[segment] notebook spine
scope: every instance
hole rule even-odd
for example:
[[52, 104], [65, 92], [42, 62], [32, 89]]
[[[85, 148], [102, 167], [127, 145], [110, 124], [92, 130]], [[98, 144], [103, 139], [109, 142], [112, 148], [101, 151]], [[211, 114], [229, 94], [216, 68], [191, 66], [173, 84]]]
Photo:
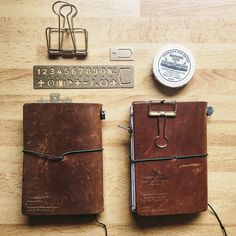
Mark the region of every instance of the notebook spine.
[[130, 174], [131, 180], [130, 178], [131, 184], [131, 210], [134, 212], [136, 212], [136, 186], [135, 171], [134, 154], [134, 135], [133, 128], [134, 124], [133, 119], [133, 106], [131, 106], [130, 109], [130, 157], [131, 161], [130, 168]]

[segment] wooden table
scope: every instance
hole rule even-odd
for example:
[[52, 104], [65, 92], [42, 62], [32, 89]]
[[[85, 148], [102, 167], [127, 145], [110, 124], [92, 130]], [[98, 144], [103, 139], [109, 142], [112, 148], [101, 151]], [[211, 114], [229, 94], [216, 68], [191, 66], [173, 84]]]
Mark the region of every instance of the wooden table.
[[[48, 60], [44, 31], [46, 27], [56, 25], [56, 19], [51, 10], [52, 1], [46, 0], [37, 1], [27, 0], [0, 0], [0, 39], [1, 47], [0, 70], [0, 215], [0, 235], [53, 235], [57, 236], [74, 235], [104, 235], [103, 229], [97, 226], [91, 217], [42, 217], [29, 219], [21, 214], [22, 154], [22, 107], [24, 103], [33, 102], [42, 96], [47, 97], [50, 92], [60, 92], [62, 96], [71, 96], [74, 101], [103, 103], [106, 111], [106, 119], [103, 123], [104, 159], [104, 187], [105, 209], [99, 219], [107, 224], [109, 235], [120, 236], [148, 235], [181, 236], [185, 235], [218, 236], [223, 235], [216, 219], [210, 211], [194, 216], [173, 216], [152, 218], [142, 221], [134, 217], [129, 207], [129, 133], [116, 127], [118, 123], [128, 126], [128, 110], [132, 101], [166, 98], [179, 100], [206, 100], [216, 111], [208, 120], [208, 167], [209, 201], [216, 210], [225, 225], [230, 236], [236, 235], [236, 142], [236, 102], [236, 1], [210, 0], [204, 1], [184, 0], [180, 1], [168, 0], [161, 1], [153, 0], [121, 0], [117, 1], [101, 0], [78, 0], [79, 16], [74, 23], [89, 30], [89, 56], [84, 60], [68, 59]], [[114, 46], [134, 47], [135, 61], [127, 63], [135, 66], [135, 85], [133, 89], [90, 90], [35, 90], [32, 86], [32, 65], [50, 64], [127, 64], [123, 62], [109, 62], [109, 48]], [[169, 43], [181, 43], [191, 50], [196, 60], [197, 68], [193, 80], [184, 88], [177, 90], [170, 90], [155, 83], [151, 76], [153, 57], [161, 47]]]

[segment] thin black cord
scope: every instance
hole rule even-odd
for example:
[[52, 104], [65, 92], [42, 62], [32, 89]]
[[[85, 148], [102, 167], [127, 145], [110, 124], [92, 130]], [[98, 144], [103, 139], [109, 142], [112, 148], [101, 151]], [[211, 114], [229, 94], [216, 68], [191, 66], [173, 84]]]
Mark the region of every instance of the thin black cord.
[[103, 148], [98, 148], [100, 149], [89, 149], [76, 150], [68, 151], [64, 153], [59, 156], [51, 155], [31, 150], [24, 150], [21, 152], [25, 153], [30, 154], [33, 156], [42, 158], [55, 161], [60, 161], [64, 159], [64, 156], [72, 154], [83, 153], [90, 152], [94, 152], [103, 151]]
[[206, 153], [202, 153], [204, 154], [197, 154], [182, 156], [172, 156], [164, 157], [152, 158], [138, 159], [132, 160], [131, 158], [131, 162], [135, 163], [142, 162], [157, 161], [171, 160], [176, 159], [194, 158], [201, 157], [207, 157], [208, 154]]
[[105, 231], [105, 236], [108, 236], [107, 229], [106, 225], [103, 223], [98, 221], [97, 216], [98, 215], [94, 215], [94, 218], [97, 224], [103, 227]]
[[218, 221], [223, 232], [225, 236], [227, 236], [227, 233], [225, 228], [217, 214], [211, 205], [208, 203], [208, 205], [214, 214]]

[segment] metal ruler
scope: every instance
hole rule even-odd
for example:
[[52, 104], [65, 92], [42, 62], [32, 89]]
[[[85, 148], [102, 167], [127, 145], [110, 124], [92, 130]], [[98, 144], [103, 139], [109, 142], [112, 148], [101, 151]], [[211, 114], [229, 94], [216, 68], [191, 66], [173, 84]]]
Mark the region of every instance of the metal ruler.
[[58, 89], [69, 88], [73, 89], [92, 88], [90, 89], [99, 88], [103, 89], [108, 88], [132, 88], [134, 85], [134, 70], [133, 66], [129, 65], [37, 65], [33, 67], [33, 80], [35, 89]]

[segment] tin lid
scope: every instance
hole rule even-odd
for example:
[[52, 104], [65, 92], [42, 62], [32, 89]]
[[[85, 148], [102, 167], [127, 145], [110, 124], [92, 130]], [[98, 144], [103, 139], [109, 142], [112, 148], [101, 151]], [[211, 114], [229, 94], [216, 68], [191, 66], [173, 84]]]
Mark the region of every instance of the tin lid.
[[189, 82], [192, 78], [195, 70], [195, 61], [190, 51], [186, 48], [181, 45], [176, 44], [172, 44], [164, 47], [157, 53], [154, 59], [153, 66], [153, 72], [157, 81], [164, 85], [168, 87], [175, 88], [183, 86]]

